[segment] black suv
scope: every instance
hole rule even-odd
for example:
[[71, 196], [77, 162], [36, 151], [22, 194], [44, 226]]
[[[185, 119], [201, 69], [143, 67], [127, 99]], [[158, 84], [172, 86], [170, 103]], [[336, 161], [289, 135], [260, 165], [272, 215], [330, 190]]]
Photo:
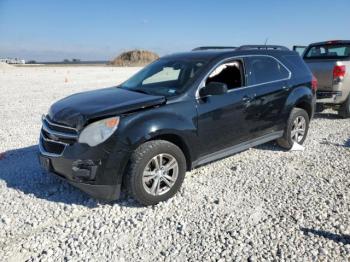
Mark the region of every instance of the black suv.
[[278, 144], [287, 149], [291, 148], [294, 142], [302, 144], [306, 138], [310, 120], [314, 113], [317, 84], [310, 71], [298, 54], [281, 46], [250, 46], [236, 48], [202, 47], [189, 52], [165, 56], [147, 66], [120, 86], [75, 94], [61, 100], [52, 105], [47, 115], [43, 116], [40, 140], [40, 162], [43, 167], [96, 198], [113, 201], [119, 197], [122, 187], [139, 202], [145, 205], [152, 205], [170, 198], [179, 190], [186, 172], [194, 168], [269, 141], [277, 140]]

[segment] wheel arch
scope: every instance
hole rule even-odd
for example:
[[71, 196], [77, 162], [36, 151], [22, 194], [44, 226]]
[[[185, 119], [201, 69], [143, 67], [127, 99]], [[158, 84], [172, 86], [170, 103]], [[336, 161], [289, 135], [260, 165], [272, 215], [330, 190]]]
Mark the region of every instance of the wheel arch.
[[314, 104], [314, 98], [311, 89], [306, 86], [299, 86], [292, 91], [289, 96], [286, 103], [287, 115], [288, 116], [289, 116], [293, 108], [300, 108], [306, 111], [310, 120], [313, 116], [314, 112], [314, 107], [313, 102]]
[[299, 100], [301, 101], [297, 101], [297, 102], [294, 106], [295, 108], [299, 108], [305, 110], [307, 113], [309, 117], [310, 120], [312, 117], [313, 112], [312, 107], [312, 105], [304, 100]]
[[[164, 130], [163, 132], [161, 131], [145, 136], [134, 144], [133, 145], [131, 149], [132, 151], [134, 150], [143, 144], [149, 141], [162, 140], [172, 143], [180, 148], [180, 149], [183, 153], [185, 157], [186, 163], [186, 171], [190, 171], [192, 169], [193, 153], [190, 148], [192, 148], [191, 147], [181, 135], [174, 133], [168, 131], [170, 130]], [[131, 159], [129, 154], [129, 158], [128, 158], [124, 167], [121, 173], [121, 182], [124, 186], [127, 172], [126, 171], [129, 167], [131, 163]]]
[[[192, 157], [191, 151], [189, 146], [181, 136], [177, 134], [171, 133], [164, 133], [162, 134], [158, 134], [148, 138], [147, 140], [144, 140], [138, 144], [137, 148], [138, 147], [147, 142], [152, 141], [159, 140], [163, 140], [172, 143], [180, 148], [180, 149], [183, 153], [185, 157], [186, 163], [186, 171], [190, 171], [192, 168]], [[129, 169], [129, 167], [131, 163], [131, 159], [129, 158], [122, 173], [121, 180], [121, 182], [123, 186], [124, 187], [127, 180], [127, 172], [125, 172], [128, 167]]]
[[[198, 150], [196, 145], [197, 129], [196, 122], [192, 120], [195, 119], [197, 113], [191, 101], [186, 103], [176, 103], [168, 108], [160, 108], [138, 113], [140, 114], [132, 115], [126, 118], [120, 130], [119, 140], [131, 151], [136, 150], [139, 146], [148, 141], [155, 140], [164, 140], [173, 143], [181, 149], [186, 159], [186, 169], [191, 170], [192, 162]], [[179, 113], [183, 111], [183, 114]]]
[[169, 142], [172, 143], [180, 148], [184, 155], [186, 160], [186, 170], [189, 171], [191, 170], [192, 166], [192, 157], [191, 152], [188, 145], [182, 137], [176, 134], [166, 133], [162, 134], [160, 134], [153, 137], [146, 141], [145, 142], [149, 141], [158, 140], [164, 140]]

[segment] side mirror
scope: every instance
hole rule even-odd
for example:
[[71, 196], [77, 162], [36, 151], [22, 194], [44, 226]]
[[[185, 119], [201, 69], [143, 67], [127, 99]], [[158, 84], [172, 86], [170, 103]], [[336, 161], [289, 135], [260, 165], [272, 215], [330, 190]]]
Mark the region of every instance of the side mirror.
[[217, 82], [210, 82], [204, 87], [200, 89], [199, 94], [201, 97], [205, 97], [211, 95], [221, 95], [227, 93], [228, 89], [226, 84], [225, 83]]

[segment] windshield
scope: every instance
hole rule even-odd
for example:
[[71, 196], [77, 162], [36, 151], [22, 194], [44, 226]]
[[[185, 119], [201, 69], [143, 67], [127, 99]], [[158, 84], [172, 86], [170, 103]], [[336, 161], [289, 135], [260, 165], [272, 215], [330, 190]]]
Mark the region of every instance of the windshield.
[[331, 45], [327, 44], [329, 45], [319, 45], [310, 47], [307, 51], [305, 55], [305, 58], [310, 59], [325, 59], [348, 58], [350, 55], [350, 45], [339, 44], [333, 45], [335, 44]]
[[119, 87], [123, 89], [154, 95], [158, 95], [171, 96], [179, 94], [185, 91], [186, 84], [197, 75], [201, 68], [205, 65], [204, 61], [169, 60], [165, 59], [161, 59], [146, 67], [132, 77], [121, 85]]

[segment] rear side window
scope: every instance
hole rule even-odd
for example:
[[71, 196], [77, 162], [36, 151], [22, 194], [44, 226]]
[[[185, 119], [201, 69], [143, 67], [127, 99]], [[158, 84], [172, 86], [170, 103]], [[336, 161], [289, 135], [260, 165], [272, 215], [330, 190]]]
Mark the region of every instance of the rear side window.
[[287, 79], [289, 77], [290, 73], [282, 64], [275, 59], [271, 57], [261, 56], [253, 57], [248, 57], [247, 61], [248, 69], [248, 85], [253, 85], [266, 83], [281, 80]]
[[336, 44], [337, 45], [325, 44], [327, 45], [322, 45], [312, 46], [307, 50], [305, 55], [304, 58], [309, 59], [324, 59], [349, 58], [350, 54], [350, 45], [346, 45]]

